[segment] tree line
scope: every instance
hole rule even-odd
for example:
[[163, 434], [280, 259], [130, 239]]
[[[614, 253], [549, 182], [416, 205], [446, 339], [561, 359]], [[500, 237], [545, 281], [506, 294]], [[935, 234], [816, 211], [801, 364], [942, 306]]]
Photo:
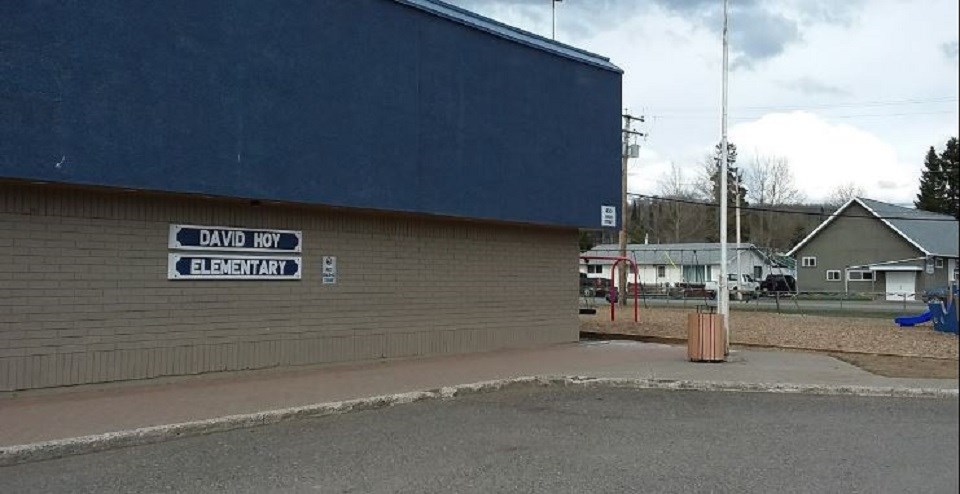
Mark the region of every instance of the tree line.
[[[810, 202], [796, 186], [789, 161], [783, 157], [772, 155], [755, 155], [746, 163], [739, 164], [736, 144], [728, 143], [728, 242], [735, 242], [735, 206], [739, 195], [741, 210], [741, 240], [771, 252], [786, 252], [800, 241], [844, 203], [853, 197], [864, 196], [865, 192], [859, 184], [849, 183], [835, 187], [821, 202]], [[721, 156], [719, 143], [711, 153], [701, 160], [696, 171], [692, 173], [675, 164], [658, 180], [655, 196], [631, 197], [628, 215], [628, 242], [633, 243], [682, 243], [719, 241], [719, 212]], [[950, 214], [960, 218], [957, 187], [959, 176], [957, 138], [951, 138], [939, 155], [932, 146], [927, 155], [915, 206], [919, 209]], [[617, 243], [617, 232], [613, 231], [581, 232], [581, 251], [600, 243]]]
[[[775, 252], [787, 251], [833, 211], [833, 204], [806, 204], [806, 198], [796, 186], [789, 162], [786, 158], [770, 155], [755, 155], [746, 163], [738, 163], [740, 158], [735, 144], [729, 143], [727, 153], [728, 166], [727, 191], [728, 210], [727, 227], [728, 241], [734, 242], [736, 238], [736, 206], [739, 197], [742, 242], [751, 243]], [[718, 144], [711, 154], [704, 157], [694, 173], [690, 173], [674, 163], [657, 184], [656, 198], [637, 198], [630, 204], [629, 238], [631, 242], [668, 243], [719, 242], [719, 204], [721, 192], [721, 150]], [[832, 202], [842, 202], [862, 192], [853, 186], [834, 192]], [[767, 211], [762, 209], [774, 209], [806, 213], [801, 214]]]

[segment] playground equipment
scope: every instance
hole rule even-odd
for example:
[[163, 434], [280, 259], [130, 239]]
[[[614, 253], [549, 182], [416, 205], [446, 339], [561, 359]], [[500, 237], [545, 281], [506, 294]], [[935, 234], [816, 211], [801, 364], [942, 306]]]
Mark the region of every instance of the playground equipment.
[[945, 332], [956, 334], [958, 333], [958, 322], [960, 322], [958, 318], [958, 302], [960, 302], [960, 293], [958, 293], [958, 285], [954, 284], [948, 293], [945, 301], [931, 301], [929, 304], [931, 316], [935, 330]]
[[589, 284], [585, 274], [581, 273], [580, 282], [580, 295], [579, 314], [593, 315], [597, 312], [595, 299], [596, 295], [596, 288]]
[[931, 310], [927, 310], [927, 311], [917, 315], [896, 317], [893, 321], [901, 327], [910, 327], [930, 321], [932, 317]]
[[[616, 256], [580, 256], [580, 259], [585, 261], [594, 260], [613, 260], [614, 262], [611, 268], [611, 273], [610, 284], [611, 288], [615, 286], [614, 277], [617, 268], [621, 262], [626, 262], [630, 267], [634, 276], [634, 285], [638, 288], [634, 290], [634, 322], [638, 322], [639, 296], [639, 287], [638, 276], [639, 272], [635, 263], [631, 258]], [[616, 302], [612, 302], [610, 305], [611, 321], [615, 321]]]
[[901, 316], [894, 319], [895, 323], [902, 327], [909, 327], [926, 322], [932, 321], [935, 330], [954, 334], [958, 334], [958, 301], [960, 301], [960, 293], [958, 293], [958, 285], [954, 283], [947, 293], [946, 300], [931, 300], [928, 304], [928, 310], [924, 313], [912, 316]]

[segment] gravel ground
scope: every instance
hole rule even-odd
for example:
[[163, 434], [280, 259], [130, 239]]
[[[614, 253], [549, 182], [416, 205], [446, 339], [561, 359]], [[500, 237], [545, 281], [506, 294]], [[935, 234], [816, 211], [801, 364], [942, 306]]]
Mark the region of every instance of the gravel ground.
[[833, 357], [856, 366], [874, 374], [887, 377], [908, 378], [960, 379], [960, 371], [957, 360], [935, 359], [916, 357], [906, 357], [849, 353], [829, 353]]
[[[958, 360], [958, 338], [954, 335], [934, 331], [929, 325], [901, 329], [891, 320], [886, 319], [763, 313], [759, 312], [731, 311], [732, 343], [834, 352], [851, 352], [948, 359]], [[611, 324], [608, 307], [599, 307], [597, 316], [581, 316], [580, 331], [622, 334], [686, 340], [687, 336], [687, 314], [693, 313], [695, 309], [640, 308], [640, 323], [632, 323], [633, 309], [617, 311], [617, 322]]]

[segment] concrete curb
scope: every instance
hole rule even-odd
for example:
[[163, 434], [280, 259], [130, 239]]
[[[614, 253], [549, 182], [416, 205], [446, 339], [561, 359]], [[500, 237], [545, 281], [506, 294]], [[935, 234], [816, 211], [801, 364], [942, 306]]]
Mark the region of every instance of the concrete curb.
[[625, 387], [639, 389], [651, 389], [732, 392], [753, 392], [822, 395], [840, 395], [870, 397], [916, 398], [958, 398], [960, 391], [956, 388], [916, 388], [894, 387], [876, 387], [849, 385], [815, 385], [805, 384], [722, 382], [658, 379], [601, 378], [574, 376], [563, 378], [564, 383], [586, 386]]
[[294, 407], [173, 424], [147, 427], [37, 443], [0, 447], [0, 467], [29, 462], [46, 460], [131, 446], [150, 444], [174, 439], [278, 423], [294, 419], [320, 417], [364, 410], [371, 410], [432, 399], [449, 399], [461, 396], [514, 388], [537, 386], [586, 387], [616, 387], [620, 388], [707, 391], [787, 393], [795, 394], [927, 398], [958, 398], [958, 389], [843, 386], [717, 382], [636, 378], [600, 378], [580, 376], [546, 376], [513, 378], [446, 387], [425, 391], [418, 391]]
[[[835, 357], [835, 355], [860, 355], [932, 360], [956, 362], [956, 359], [947, 357], [935, 357], [916, 355], [856, 351], [798, 346], [791, 346], [742, 342], [733, 342], [732, 347], [766, 350], [776, 350], [794, 352], [808, 352]], [[635, 341], [649, 343], [656, 343], [679, 346], [686, 345], [687, 339], [683, 338], [652, 336], [622, 333], [587, 331], [580, 331], [581, 340], [604, 341]]]

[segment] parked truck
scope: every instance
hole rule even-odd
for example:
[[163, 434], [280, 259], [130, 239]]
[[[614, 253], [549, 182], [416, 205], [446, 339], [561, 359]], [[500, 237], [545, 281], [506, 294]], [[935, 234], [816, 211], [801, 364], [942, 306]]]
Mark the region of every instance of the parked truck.
[[[738, 293], [745, 298], [758, 298], [760, 293], [760, 283], [754, 279], [750, 274], [740, 274], [740, 281], [737, 280], [737, 274], [732, 273], [728, 275], [728, 288], [731, 298], [735, 297]], [[712, 298], [715, 298], [719, 290], [718, 281], [709, 281], [705, 283], [705, 288]]]

